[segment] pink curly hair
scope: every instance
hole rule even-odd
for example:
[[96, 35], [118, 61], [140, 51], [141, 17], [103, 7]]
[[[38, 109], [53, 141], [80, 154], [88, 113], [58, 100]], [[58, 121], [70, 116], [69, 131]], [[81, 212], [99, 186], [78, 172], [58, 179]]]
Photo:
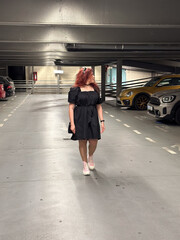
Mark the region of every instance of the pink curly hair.
[[[93, 75], [93, 70], [90, 68], [81, 68], [77, 74], [76, 76], [76, 80], [74, 86], [75, 87], [79, 87], [84, 86], [87, 82], [90, 76]], [[96, 90], [98, 92], [100, 92], [100, 90], [96, 82], [92, 83], [89, 84], [95, 89], [93, 90]]]

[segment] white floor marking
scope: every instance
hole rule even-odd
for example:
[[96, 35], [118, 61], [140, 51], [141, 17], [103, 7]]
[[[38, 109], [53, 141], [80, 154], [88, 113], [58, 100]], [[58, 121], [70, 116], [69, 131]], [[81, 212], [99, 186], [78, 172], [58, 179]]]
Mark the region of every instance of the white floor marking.
[[156, 128], [164, 132], [168, 132], [169, 131], [158, 126], [155, 126]]
[[16, 97], [18, 96], [13, 96]]
[[114, 115], [110, 115], [110, 117], [114, 117]]
[[120, 119], [116, 119], [116, 121], [121, 122], [121, 120]]
[[13, 114], [9, 114], [8, 117], [11, 117], [12, 115]]
[[171, 154], [177, 154], [177, 153], [173, 151], [166, 147], [162, 147], [162, 149], [163, 149], [170, 153]]
[[140, 135], [142, 133], [137, 130], [133, 130], [135, 133]]
[[131, 127], [127, 124], [122, 124], [126, 127], [129, 128]]
[[135, 117], [135, 118], [142, 121], [142, 119], [140, 117], [136, 116]]
[[103, 111], [107, 114], [109, 113], [107, 111]]
[[0, 124], [0, 127], [3, 127], [4, 124]]
[[5, 122], [9, 119], [4, 119], [4, 123]]
[[176, 144], [178, 145], [173, 145], [170, 147], [175, 148], [177, 147], [180, 152], [180, 144]]
[[152, 139], [147, 137], [145, 139], [148, 141], [153, 142], [151, 143], [155, 143], [157, 142]]

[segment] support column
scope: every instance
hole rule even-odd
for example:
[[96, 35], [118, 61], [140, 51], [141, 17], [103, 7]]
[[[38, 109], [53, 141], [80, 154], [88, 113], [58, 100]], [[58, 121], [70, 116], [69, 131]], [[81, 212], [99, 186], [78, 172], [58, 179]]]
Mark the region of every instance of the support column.
[[105, 65], [101, 65], [101, 95], [102, 101], [105, 101], [105, 91], [106, 77], [106, 71], [105, 73], [106, 68]]
[[32, 85], [31, 94], [35, 93], [34, 92], [34, 79], [33, 78], [34, 66], [32, 66], [32, 74], [31, 72]]
[[[117, 74], [116, 89], [116, 99], [118, 97], [120, 92], [121, 92], [122, 88], [122, 60], [118, 59], [117, 62]], [[116, 103], [117, 105], [117, 102]]]
[[93, 71], [94, 77], [95, 75], [95, 66], [91, 66], [91, 67]]

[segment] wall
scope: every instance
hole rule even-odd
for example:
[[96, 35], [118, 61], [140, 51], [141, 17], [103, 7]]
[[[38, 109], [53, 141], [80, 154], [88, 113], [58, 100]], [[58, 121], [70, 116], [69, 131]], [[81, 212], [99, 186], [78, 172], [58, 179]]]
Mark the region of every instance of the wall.
[[[74, 67], [64, 66], [34, 66], [33, 69], [34, 72], [37, 72], [37, 76], [38, 80], [36, 84], [39, 85], [57, 85], [58, 77], [54, 72], [54, 70], [62, 70], [65, 72], [62, 74], [60, 74], [60, 84], [64, 84], [71, 85], [71, 87], [74, 83], [76, 78], [76, 75], [80, 68], [79, 66]], [[101, 66], [97, 66], [99, 67], [95, 67], [95, 78], [97, 83], [100, 84], [101, 80]], [[26, 79], [27, 81], [32, 79], [32, 68], [31, 66], [29, 67], [30, 66], [26, 67]], [[65, 89], [61, 90], [61, 92], [65, 92], [69, 91], [69, 87], [68, 87]]]

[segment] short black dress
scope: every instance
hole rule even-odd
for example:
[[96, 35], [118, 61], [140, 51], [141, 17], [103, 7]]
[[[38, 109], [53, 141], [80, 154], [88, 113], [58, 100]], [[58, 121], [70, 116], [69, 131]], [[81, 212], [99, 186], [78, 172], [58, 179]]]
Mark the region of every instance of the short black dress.
[[74, 109], [74, 116], [75, 130], [75, 134], [72, 134], [71, 140], [78, 140], [101, 139], [99, 120], [96, 105], [102, 103], [102, 99], [100, 97], [99, 93], [96, 91], [81, 91], [80, 87], [71, 87], [69, 92], [68, 93], [68, 102], [76, 105]]

